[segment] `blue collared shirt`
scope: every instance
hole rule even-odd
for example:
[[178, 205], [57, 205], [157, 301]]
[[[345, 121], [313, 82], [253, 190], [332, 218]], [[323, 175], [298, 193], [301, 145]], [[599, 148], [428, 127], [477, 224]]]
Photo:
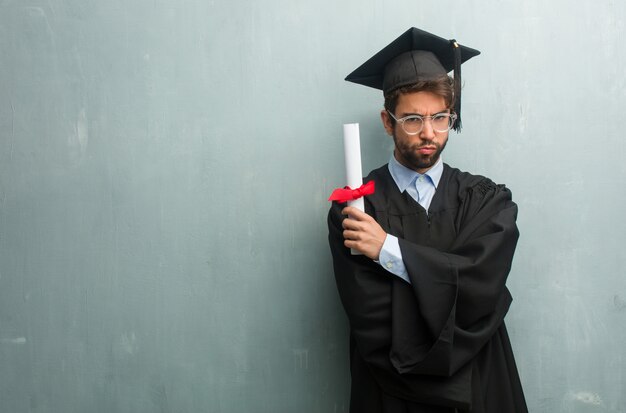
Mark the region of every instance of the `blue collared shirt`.
[[[435, 193], [443, 172], [443, 162], [441, 156], [436, 164], [425, 173], [421, 174], [400, 164], [392, 154], [391, 158], [388, 164], [389, 171], [400, 192], [406, 192], [415, 200], [428, 212], [429, 207]], [[378, 262], [383, 268], [410, 283], [407, 271], [403, 261], [397, 237], [389, 234], [388, 233], [380, 253]]]

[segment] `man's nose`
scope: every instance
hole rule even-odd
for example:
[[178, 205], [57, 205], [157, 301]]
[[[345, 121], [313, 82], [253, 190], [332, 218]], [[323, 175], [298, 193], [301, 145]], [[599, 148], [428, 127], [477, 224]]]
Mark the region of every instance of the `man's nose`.
[[433, 128], [432, 121], [430, 118], [425, 118], [423, 122], [423, 127], [421, 132], [420, 133], [420, 138], [427, 140], [431, 140], [435, 138], [435, 132]]

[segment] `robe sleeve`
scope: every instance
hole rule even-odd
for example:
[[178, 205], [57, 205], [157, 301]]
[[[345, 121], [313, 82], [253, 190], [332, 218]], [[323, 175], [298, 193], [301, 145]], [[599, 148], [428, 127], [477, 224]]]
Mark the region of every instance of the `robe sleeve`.
[[[398, 239], [411, 284], [387, 276], [370, 260], [362, 256], [351, 256], [349, 250], [343, 246], [340, 206], [334, 205], [329, 213], [329, 236], [338, 290], [350, 323], [351, 333], [361, 356], [372, 368], [385, 374], [405, 376], [422, 375], [450, 377], [467, 366], [500, 326], [511, 302], [511, 297], [505, 286], [518, 237], [516, 223], [517, 209], [507, 188], [483, 180], [464, 191], [458, 216], [458, 232], [450, 247], [444, 251]], [[366, 212], [375, 215], [371, 205], [366, 203]]]
[[[489, 181], [482, 181], [467, 191], [464, 201], [459, 232], [449, 251], [442, 251], [400, 240], [400, 245], [411, 283], [411, 289], [419, 310], [419, 314], [427, 328], [427, 333], [416, 331], [410, 325], [415, 314], [406, 314], [407, 306], [413, 300], [403, 300], [405, 291], [397, 293], [399, 300], [393, 303], [392, 330], [391, 362], [399, 372], [449, 376], [475, 357], [500, 326], [512, 300], [505, 285], [510, 269], [519, 234], [516, 225], [517, 207], [511, 200], [510, 191], [503, 186], [498, 186]], [[417, 348], [411, 344], [417, 342], [427, 344]]]

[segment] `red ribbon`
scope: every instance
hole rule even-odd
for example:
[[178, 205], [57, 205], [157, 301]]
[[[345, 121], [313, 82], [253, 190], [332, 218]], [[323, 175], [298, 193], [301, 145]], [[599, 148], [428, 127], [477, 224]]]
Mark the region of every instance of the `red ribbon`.
[[333, 191], [328, 200], [331, 201], [337, 201], [341, 203], [358, 199], [366, 195], [374, 194], [375, 186], [374, 181], [372, 180], [363, 185], [356, 189], [352, 189], [346, 186], [345, 188], [338, 188]]

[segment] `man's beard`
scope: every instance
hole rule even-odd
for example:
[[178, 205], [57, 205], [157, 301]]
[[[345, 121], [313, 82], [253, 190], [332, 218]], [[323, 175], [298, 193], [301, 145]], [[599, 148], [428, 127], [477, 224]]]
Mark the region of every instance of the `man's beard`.
[[[428, 169], [435, 165], [439, 158], [447, 143], [447, 138], [442, 145], [434, 142], [406, 145], [408, 144], [400, 145], [394, 131], [393, 137], [396, 149], [402, 159], [402, 161], [396, 157], [397, 160], [405, 166], [413, 170], [421, 170]], [[431, 154], [420, 154], [418, 149], [425, 147], [434, 147], [437, 149]]]

